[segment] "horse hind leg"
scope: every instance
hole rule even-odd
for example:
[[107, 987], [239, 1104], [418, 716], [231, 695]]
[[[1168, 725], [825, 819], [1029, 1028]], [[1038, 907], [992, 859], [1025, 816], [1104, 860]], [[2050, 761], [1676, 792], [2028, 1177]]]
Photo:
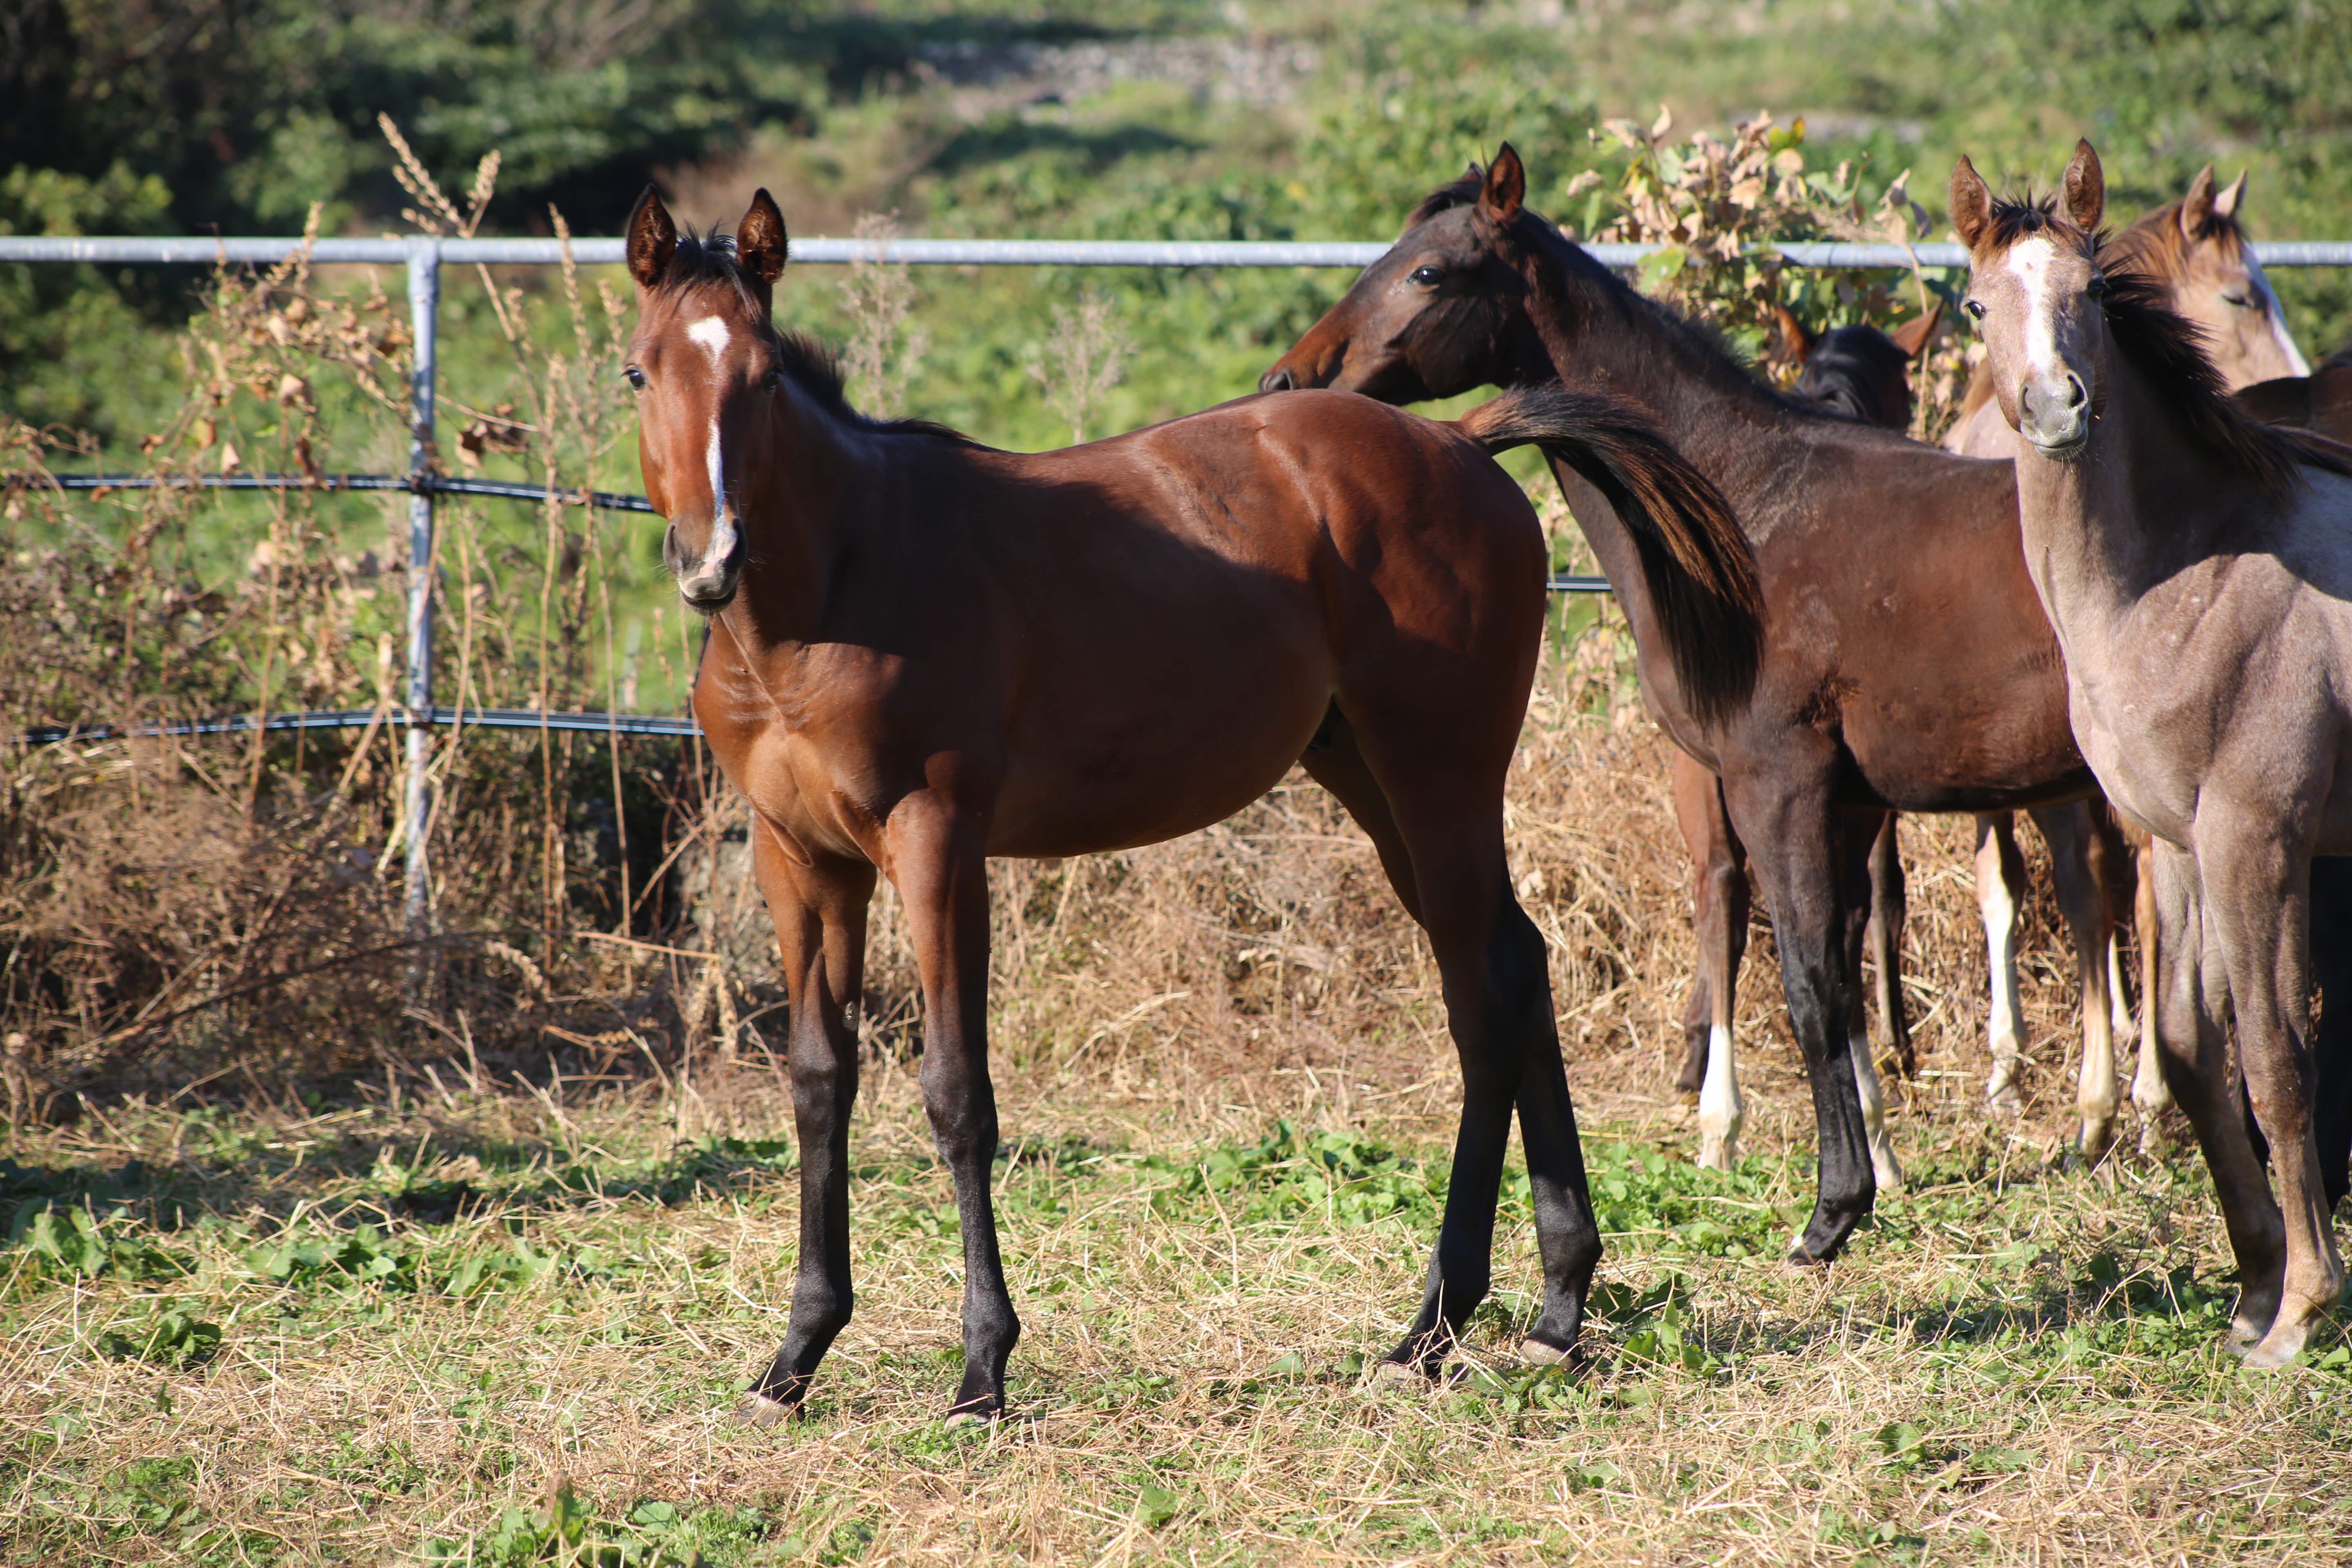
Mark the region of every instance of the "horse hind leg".
[[1329, 743], [1301, 758], [1307, 771], [1336, 795], [1371, 838], [1400, 896], [1431, 937], [1463, 1073], [1465, 1099], [1445, 1205], [1419, 1311], [1384, 1364], [1433, 1375], [1489, 1287], [1494, 1220], [1512, 1108], [1518, 1109], [1545, 1281], [1544, 1301], [1520, 1348], [1528, 1360], [1553, 1363], [1573, 1352], [1601, 1247], [1554, 1020], [1543, 941], [1512, 895], [1503, 847], [1499, 765], [1489, 792], [1396, 759], [1450, 754], [1423, 733], [1384, 749], [1345, 718], [1331, 727]]
[[1979, 905], [1986, 935], [1990, 991], [1987, 1037], [1993, 1065], [1986, 1088], [1987, 1105], [1998, 1115], [2014, 1114], [2022, 1109], [2017, 1077], [2023, 1027], [2019, 1003], [2015, 963], [2019, 910], [2025, 891], [2024, 865], [2015, 839], [2013, 813], [2004, 812], [1976, 816], [1975, 874]]
[[2116, 1069], [2108, 968], [2113, 926], [2107, 883], [2105, 848], [2087, 804], [2036, 809], [2031, 814], [2053, 853], [2053, 879], [2076, 953], [2084, 1046], [2077, 1084], [2078, 1145], [2085, 1159], [2095, 1163], [2103, 1158], [2111, 1144], [2121, 1100]]
[[1677, 752], [1675, 762], [1674, 781], [1677, 819], [1693, 858], [1694, 926], [1699, 946], [1699, 964], [1685, 1024], [1689, 1049], [1679, 1087], [1697, 1092], [1700, 1148], [1696, 1163], [1703, 1168], [1729, 1169], [1745, 1118], [1734, 1053], [1733, 1024], [1738, 973], [1746, 942], [1750, 893], [1743, 852], [1723, 808], [1720, 782], [1701, 765]]

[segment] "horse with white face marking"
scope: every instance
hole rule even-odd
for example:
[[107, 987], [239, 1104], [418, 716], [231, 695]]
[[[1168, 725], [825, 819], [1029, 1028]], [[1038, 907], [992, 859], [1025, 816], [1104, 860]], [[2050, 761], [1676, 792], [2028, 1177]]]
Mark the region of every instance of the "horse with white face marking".
[[1434, 1372], [1488, 1289], [1498, 1189], [1512, 1115], [1518, 1117], [1545, 1286], [1522, 1351], [1547, 1363], [1570, 1356], [1600, 1250], [1553, 1016], [1543, 941], [1514, 898], [1504, 842], [1504, 787], [1542, 643], [1546, 542], [1532, 506], [1490, 453], [1535, 443], [1600, 486], [1629, 524], [1624, 591], [1643, 596], [1644, 645], [1678, 682], [1670, 718], [1697, 725], [1743, 700], [1759, 654], [1753, 559], [1721, 497], [1620, 400], [1559, 388], [1526, 388], [1443, 423], [1340, 394], [1249, 399], [1063, 452], [996, 453], [933, 425], [868, 419], [849, 407], [832, 358], [772, 316], [789, 247], [782, 214], [762, 190], [731, 240], [682, 236], [650, 190], [630, 220], [626, 253], [639, 307], [628, 360], [647, 497], [669, 522], [663, 551], [687, 603], [710, 618], [692, 703], [714, 757], [752, 807], [753, 868], [778, 925], [802, 1188], [797, 1276], [783, 1345], [751, 1393], [758, 1419], [796, 1409], [852, 1310], [847, 1139], [860, 1055], [845, 1010], [860, 996], [868, 902], [879, 875], [896, 887], [922, 980], [924, 1107], [953, 1184], [964, 1258], [961, 1419], [997, 1415], [1019, 1323], [1005, 1281], [990, 1193], [1000, 1129], [988, 1066], [989, 858], [1056, 858], [1158, 842], [1225, 819], [1300, 765], [1347, 805], [1433, 951], [1465, 1081], [1465, 1108], [1434, 1255], [1419, 1308], [1386, 1363], [1393, 1373]]
[[[2041, 204], [1998, 203], [1965, 158], [1951, 178], [1953, 224], [1972, 256], [1968, 312], [1979, 322], [2001, 416], [2021, 437], [2016, 462], [2026, 565], [2063, 647], [2075, 736], [2112, 804], [2155, 839], [2154, 889], [2164, 931], [2198, 931], [2193, 962], [2170, 954], [2151, 1016], [2168, 1080], [2195, 1128], [2218, 1190], [2243, 1283], [2231, 1333], [2253, 1366], [2283, 1365], [2341, 1294], [2345, 1273], [2329, 1227], [2310, 1108], [2308, 889], [2312, 857], [2352, 853], [2352, 449], [2252, 421], [2228, 397], [2193, 325], [2171, 309], [2147, 273], [2107, 266], [2111, 247], [2096, 239], [2105, 188], [2096, 153], [2080, 142], [2057, 195]], [[2271, 1152], [2279, 1202], [2251, 1144], [2227, 1047], [2232, 1015], [2245, 1090]]]
[[[2220, 190], [2210, 164], [2195, 177], [2184, 197], [2147, 211], [2108, 242], [2107, 267], [2141, 272], [2160, 283], [2176, 312], [2205, 330], [2208, 357], [2231, 389], [2308, 372], [2242, 223], [2246, 175]], [[2086, 995], [2103, 983], [2110, 1012], [2105, 1027], [2086, 1016], [2082, 1100], [2087, 1106], [2117, 1105], [2112, 1041], [2129, 1039], [2137, 1028], [2125, 998], [2119, 945], [2111, 924], [2091, 914], [2121, 881], [2123, 847], [2112, 839], [2112, 825], [2094, 801], [2049, 809], [2033, 815], [2052, 849], [2053, 879], [2074, 942]], [[1987, 1035], [1995, 1067], [1986, 1092], [1995, 1109], [2017, 1109], [2015, 1078], [2024, 1029], [2016, 978], [2018, 914], [2028, 888], [2012, 812], [1977, 817], [1976, 880], [1992, 981]], [[1961, 417], [1944, 439], [1948, 449], [1969, 456], [2007, 459], [2018, 443], [1993, 396], [1989, 367], [1979, 363], [1970, 382]], [[2168, 1100], [2150, 1040], [2142, 1037], [2132, 1097], [2139, 1110], [2145, 1148]], [[2143, 975], [2153, 977], [2153, 931], [2142, 931]], [[2109, 934], [2094, 947], [2097, 926]], [[2143, 924], [2151, 918], [2142, 893]]]

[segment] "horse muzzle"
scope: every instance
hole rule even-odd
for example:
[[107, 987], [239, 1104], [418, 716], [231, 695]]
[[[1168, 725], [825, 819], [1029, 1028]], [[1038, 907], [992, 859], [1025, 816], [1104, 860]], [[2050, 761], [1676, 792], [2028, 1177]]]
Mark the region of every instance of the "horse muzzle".
[[675, 523], [665, 533], [663, 554], [677, 581], [681, 598], [689, 608], [706, 615], [720, 612], [731, 603], [739, 588], [745, 552], [744, 538], [739, 530], [726, 553], [715, 559], [707, 552], [697, 558], [686, 559]]
[[2021, 389], [2019, 432], [2044, 458], [2068, 462], [2079, 457], [2089, 441], [2094, 406], [2081, 379], [2069, 371], [2062, 382], [2049, 386], [2029, 379]]

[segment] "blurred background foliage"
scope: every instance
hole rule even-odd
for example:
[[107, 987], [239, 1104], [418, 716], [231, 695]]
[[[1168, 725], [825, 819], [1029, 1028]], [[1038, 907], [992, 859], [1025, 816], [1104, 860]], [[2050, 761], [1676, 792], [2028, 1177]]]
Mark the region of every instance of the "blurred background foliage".
[[[1931, 210], [1956, 152], [2015, 179], [2052, 175], [2077, 132], [2099, 142], [2120, 210], [2177, 195], [2201, 163], [2252, 169], [2251, 221], [2264, 235], [2338, 238], [2352, 226], [2352, 14], [2340, 0], [1502, 0], [1445, 5], [1359, 0], [986, 0], [952, 5], [878, 0], [19, 0], [0, 9], [0, 231], [294, 233], [317, 202], [326, 233], [396, 229], [402, 200], [374, 117], [388, 112], [451, 184], [494, 148], [505, 162], [486, 232], [547, 233], [553, 206], [581, 233], [610, 233], [649, 177], [701, 222], [732, 216], [755, 182], [776, 189], [797, 232], [845, 233], [865, 213], [896, 213], [901, 232], [1126, 237], [1383, 237], [1424, 191], [1508, 136], [1530, 161], [1534, 205], [1587, 233], [1611, 216], [1593, 194], [1567, 195], [1576, 173], [1622, 167], [1586, 134], [1605, 115], [1650, 121], [1663, 100], [1683, 128], [1723, 131], [1763, 106], [1808, 120], [1811, 164], [1852, 158], [1865, 205], [1906, 167]], [[89, 428], [115, 444], [161, 426], [176, 401], [167, 331], [189, 311], [196, 282], [185, 269], [0, 268], [0, 413]], [[1120, 308], [1135, 349], [1107, 413], [1118, 428], [1236, 395], [1345, 282], [1337, 274], [1144, 273], [1091, 278]], [[1007, 446], [1047, 445], [1064, 429], [1028, 374], [1054, 304], [1076, 299], [1072, 274], [921, 274], [929, 355], [908, 373], [909, 406]], [[457, 395], [473, 407], [500, 402], [502, 354], [482, 304], [452, 279], [447, 355]], [[2306, 347], [2333, 348], [2352, 317], [2352, 282], [2316, 271], [2281, 279]], [[786, 295], [791, 314], [840, 335], [838, 275], [811, 268]]]

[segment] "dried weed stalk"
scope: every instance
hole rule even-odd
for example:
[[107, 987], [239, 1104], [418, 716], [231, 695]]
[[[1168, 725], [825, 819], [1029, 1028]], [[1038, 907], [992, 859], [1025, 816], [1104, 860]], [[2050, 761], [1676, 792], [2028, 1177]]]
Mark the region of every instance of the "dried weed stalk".
[[910, 321], [918, 295], [907, 264], [888, 259], [887, 242], [898, 235], [898, 216], [894, 213], [863, 215], [856, 223], [854, 237], [873, 244], [877, 255], [860, 254], [853, 259], [848, 279], [841, 285], [843, 303], [853, 328], [844, 360], [848, 383], [867, 414], [878, 418], [895, 418], [904, 411], [908, 384], [929, 347], [927, 334]]
[[1116, 302], [1090, 287], [1083, 289], [1076, 308], [1057, 305], [1052, 310], [1053, 333], [1027, 367], [1029, 375], [1041, 386], [1047, 406], [1070, 425], [1072, 445], [1085, 443], [1088, 423], [1101, 409], [1110, 390], [1123, 379], [1125, 360], [1135, 345], [1118, 317]]

